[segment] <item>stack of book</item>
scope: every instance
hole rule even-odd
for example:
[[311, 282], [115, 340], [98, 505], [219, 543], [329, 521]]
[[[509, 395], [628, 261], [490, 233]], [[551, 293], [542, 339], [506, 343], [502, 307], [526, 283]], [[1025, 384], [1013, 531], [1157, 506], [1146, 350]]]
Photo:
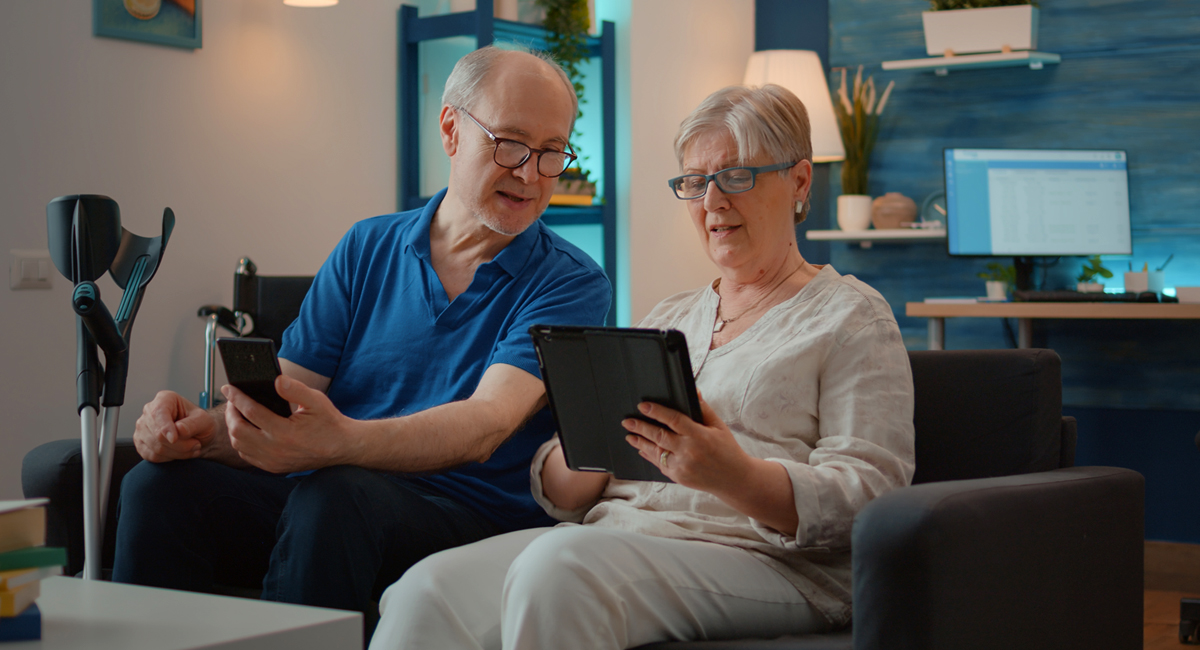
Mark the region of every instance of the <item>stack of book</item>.
[[45, 546], [45, 499], [15, 501], [0, 501], [0, 641], [41, 639], [41, 614], [35, 602], [40, 594], [41, 579], [61, 574], [66, 558], [65, 549]]

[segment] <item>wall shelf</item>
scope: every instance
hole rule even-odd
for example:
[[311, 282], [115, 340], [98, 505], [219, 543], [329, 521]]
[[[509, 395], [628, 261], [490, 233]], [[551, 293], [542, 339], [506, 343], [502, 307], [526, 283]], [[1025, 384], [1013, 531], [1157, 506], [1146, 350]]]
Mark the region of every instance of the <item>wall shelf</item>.
[[[499, 41], [515, 42], [536, 49], [546, 49], [547, 34], [543, 27], [494, 18], [494, 0], [476, 0], [474, 11], [419, 17], [417, 7], [404, 4], [399, 7], [398, 40], [398, 198], [397, 202], [403, 211], [423, 207], [430, 197], [420, 195], [419, 106], [419, 44], [426, 41], [463, 36], [474, 37], [478, 48]], [[577, 206], [552, 205], [543, 213], [542, 220], [552, 226], [598, 225], [602, 229], [603, 259], [598, 261], [615, 287], [618, 283], [616, 224], [616, 64], [615, 23], [603, 21], [599, 35], [586, 38], [589, 56], [600, 60], [601, 70], [598, 87], [601, 93], [603, 157], [603, 180], [600, 204]], [[615, 325], [616, 301], [606, 319], [608, 325]]]
[[947, 235], [945, 229], [902, 229], [895, 229], [851, 231], [837, 230], [810, 230], [805, 233], [807, 239], [817, 241], [843, 241], [859, 243], [863, 249], [870, 249], [875, 242], [909, 242], [945, 240]]
[[1005, 67], [1027, 66], [1031, 69], [1042, 69], [1043, 65], [1060, 63], [1061, 56], [1056, 54], [1032, 51], [1022, 51], [1018, 52], [975, 54], [924, 58], [882, 62], [883, 70], [932, 70], [939, 76], [945, 76], [952, 70], [958, 70]]

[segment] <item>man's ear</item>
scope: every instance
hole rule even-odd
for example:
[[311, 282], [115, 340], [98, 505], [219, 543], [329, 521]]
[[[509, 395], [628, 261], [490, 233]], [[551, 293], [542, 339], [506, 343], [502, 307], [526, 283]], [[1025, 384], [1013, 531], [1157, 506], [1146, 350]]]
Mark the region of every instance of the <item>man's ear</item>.
[[456, 153], [458, 146], [457, 111], [452, 107], [447, 105], [442, 107], [439, 119], [439, 127], [442, 144], [445, 152], [447, 156], [452, 156]]

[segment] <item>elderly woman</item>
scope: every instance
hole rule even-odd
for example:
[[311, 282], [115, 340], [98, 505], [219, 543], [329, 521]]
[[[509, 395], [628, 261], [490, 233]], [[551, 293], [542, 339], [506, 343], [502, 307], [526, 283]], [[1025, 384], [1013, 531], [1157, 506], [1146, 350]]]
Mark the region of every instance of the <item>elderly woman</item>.
[[674, 144], [683, 175], [669, 181], [675, 196], [685, 201], [703, 249], [720, 272], [712, 284], [665, 299], [638, 325], [684, 331], [702, 400], [703, 423], [657, 404], [643, 403], [640, 411], [663, 426], [627, 419], [628, 442], [675, 482], [670, 484], [621, 480], [567, 469], [558, 441], [548, 442], [535, 457], [531, 475], [535, 498], [563, 525], [519, 531], [436, 554], [410, 569], [381, 599], [381, 621], [371, 648], [627, 648], [655, 641], [777, 636], [829, 630], [847, 625], [851, 619], [850, 533], [853, 517], [872, 498], [910, 482], [913, 471], [912, 382], [906, 354], [892, 311], [880, 294], [853, 277], [807, 263], [799, 253], [793, 225], [804, 217], [812, 178], [810, 128], [804, 105], [789, 91], [770, 85], [760, 88], [729, 87], [712, 94], [682, 122]]

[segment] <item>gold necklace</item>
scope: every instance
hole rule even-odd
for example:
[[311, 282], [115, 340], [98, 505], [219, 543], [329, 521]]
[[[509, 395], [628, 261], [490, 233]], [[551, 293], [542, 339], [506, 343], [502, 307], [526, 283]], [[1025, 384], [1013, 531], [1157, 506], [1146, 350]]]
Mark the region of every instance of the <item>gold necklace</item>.
[[754, 310], [784, 282], [805, 266], [803, 260], [800, 266], [796, 269], [776, 282], [764, 295], [748, 308], [732, 318], [720, 319], [720, 304], [718, 304], [718, 310], [717, 318], [719, 319], [713, 330], [714, 334], [722, 331], [726, 324], [736, 321]]

